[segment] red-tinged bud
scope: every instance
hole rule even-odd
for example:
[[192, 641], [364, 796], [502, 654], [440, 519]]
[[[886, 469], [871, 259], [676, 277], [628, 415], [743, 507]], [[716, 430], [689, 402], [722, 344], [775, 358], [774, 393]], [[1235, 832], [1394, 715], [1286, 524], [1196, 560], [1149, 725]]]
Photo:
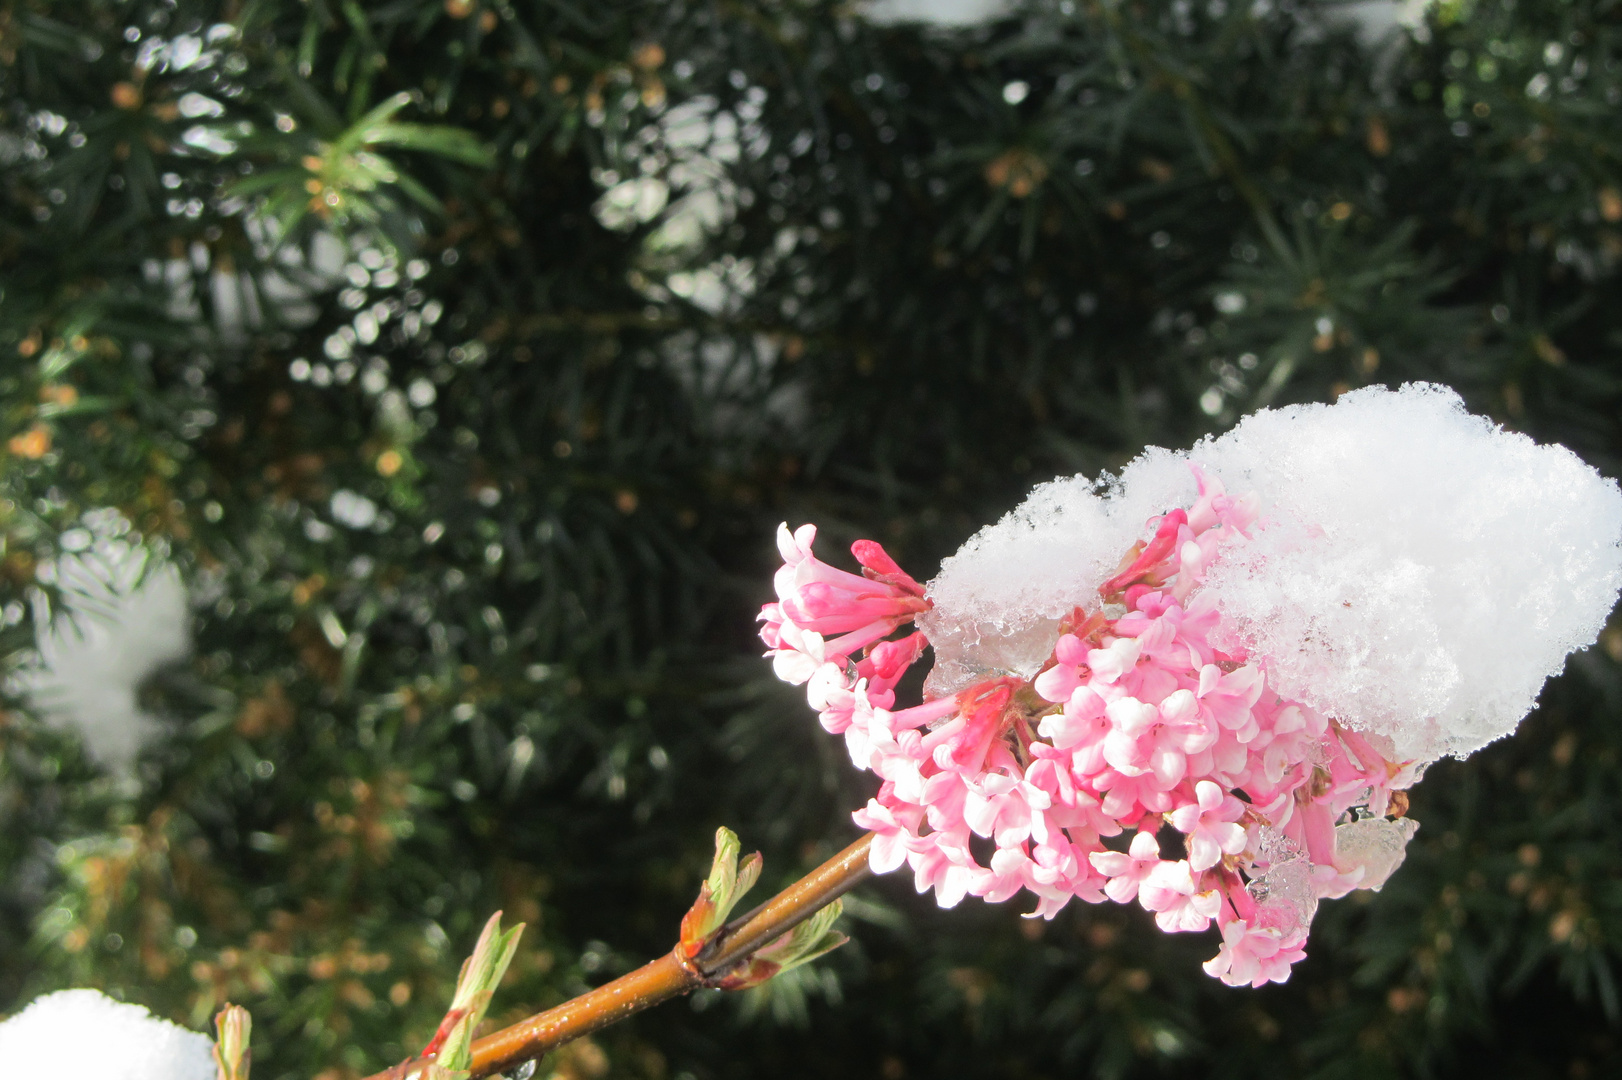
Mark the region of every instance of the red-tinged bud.
[[864, 575], [871, 579], [885, 583], [917, 597], [924, 596], [924, 588], [895, 562], [876, 541], [861, 539], [852, 544], [852, 553], [864, 570]]
[[1096, 644], [1097, 634], [1110, 627], [1110, 620], [1102, 611], [1088, 612], [1083, 608], [1078, 606], [1060, 621], [1058, 632], [1059, 636], [1072, 635], [1081, 641]]
[[1174, 552], [1180, 529], [1187, 524], [1187, 512], [1179, 508], [1171, 511], [1164, 515], [1154, 537], [1127, 569], [1116, 575], [1099, 588], [1100, 594], [1106, 596], [1112, 595], [1145, 578]]
[[922, 632], [915, 632], [902, 639], [882, 641], [870, 647], [867, 656], [857, 664], [857, 672], [860, 677], [878, 681], [886, 685], [893, 685], [901, 676], [921, 655], [928, 643]]
[[781, 970], [781, 965], [768, 960], [754, 958], [711, 983], [715, 987], [724, 990], [733, 991], [753, 988], [767, 982]]
[[758, 879], [763, 865], [763, 857], [757, 851], [740, 862], [738, 856], [740, 848], [737, 836], [724, 826], [716, 832], [716, 848], [709, 877], [701, 885], [697, 899], [682, 920], [677, 951], [688, 960], [699, 954], [725, 923], [739, 899], [751, 889]]
[[467, 1014], [468, 1010], [464, 1008], [453, 1008], [446, 1013], [435, 1033], [418, 1057], [427, 1059], [437, 1055], [457, 1023]]
[[681, 920], [679, 947], [688, 958], [695, 956], [706, 944], [716, 916], [716, 906], [712, 899], [708, 882], [701, 884], [698, 898]]
[[218, 1080], [248, 1080], [251, 1055], [249, 1047], [251, 1031], [251, 1017], [247, 1009], [227, 1002], [215, 1018], [217, 1037], [213, 1053]]

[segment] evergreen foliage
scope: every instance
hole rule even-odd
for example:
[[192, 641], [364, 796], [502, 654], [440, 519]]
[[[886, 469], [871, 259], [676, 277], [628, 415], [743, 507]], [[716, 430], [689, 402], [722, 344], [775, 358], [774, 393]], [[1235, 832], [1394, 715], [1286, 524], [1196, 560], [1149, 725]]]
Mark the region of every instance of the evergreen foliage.
[[[1181, 447], [1262, 404], [1322, 400], [1367, 382], [1446, 381], [1504, 424], [1572, 447], [1609, 475], [1622, 466], [1622, 310], [1614, 301], [1622, 232], [1622, 11], [1613, 0], [1447, 0], [1378, 44], [1329, 3], [1035, 3], [977, 28], [884, 27], [832, 2], [581, 0], [5, 0], [0, 5], [0, 647], [17, 677], [47, 621], [98, 599], [68, 567], [134, 540], [178, 564], [192, 589], [194, 654], [142, 688], [162, 731], [129, 771], [97, 763], [10, 680], [0, 748], [0, 1003], [66, 985], [96, 985], [202, 1030], [227, 998], [252, 1009], [255, 1078], [360, 1076], [422, 1047], [450, 999], [459, 965], [492, 909], [529, 925], [490, 1015], [515, 1020], [670, 948], [724, 823], [766, 854], [763, 886], [782, 885], [851, 840], [865, 782], [758, 656], [751, 614], [768, 593], [776, 522], [817, 521], [828, 544], [873, 535], [919, 576], [1042, 478], [1119, 466], [1147, 442]], [[646, 1015], [544, 1065], [567, 1076], [1297, 1076], [1605, 1075], [1620, 1067], [1622, 627], [1569, 665], [1516, 738], [1434, 770], [1412, 802], [1422, 829], [1388, 888], [1324, 906], [1305, 962], [1286, 987], [1231, 991], [1198, 972], [1213, 942], [1160, 935], [1142, 912], [1076, 904], [1051, 924], [1020, 921], [1016, 905], [937, 911], [898, 876], [847, 898], [848, 947], [728, 1002], [705, 994]]]

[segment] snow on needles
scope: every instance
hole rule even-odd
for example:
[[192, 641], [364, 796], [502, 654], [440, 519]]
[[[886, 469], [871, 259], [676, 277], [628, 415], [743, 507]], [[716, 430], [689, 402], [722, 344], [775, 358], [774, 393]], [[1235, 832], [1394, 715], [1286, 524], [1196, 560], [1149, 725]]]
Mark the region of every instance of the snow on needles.
[[1234, 545], [1209, 569], [1201, 590], [1221, 608], [1247, 652], [1262, 659], [1277, 690], [1357, 729], [1387, 739], [1394, 759], [1426, 760], [1467, 754], [1512, 731], [1569, 653], [1594, 641], [1622, 586], [1622, 491], [1562, 446], [1545, 446], [1468, 413], [1453, 390], [1413, 383], [1393, 392], [1377, 386], [1344, 394], [1335, 405], [1312, 404], [1257, 412], [1220, 437], [1206, 439], [1185, 453], [1150, 448], [1115, 477], [1060, 479], [1038, 487], [1020, 507], [971, 538], [927, 587], [935, 607], [918, 620], [937, 653], [928, 694], [951, 693], [999, 671], [1032, 677], [1047, 657], [1061, 616], [1090, 601], [1152, 517], [1196, 500], [1195, 464], [1237, 496], [1255, 492], [1261, 513], [1248, 542]]
[[215, 1080], [211, 1039], [150, 1015], [144, 1007], [117, 1002], [93, 989], [75, 989], [44, 995], [0, 1025], [0, 1058], [9, 1079], [22, 1080]]

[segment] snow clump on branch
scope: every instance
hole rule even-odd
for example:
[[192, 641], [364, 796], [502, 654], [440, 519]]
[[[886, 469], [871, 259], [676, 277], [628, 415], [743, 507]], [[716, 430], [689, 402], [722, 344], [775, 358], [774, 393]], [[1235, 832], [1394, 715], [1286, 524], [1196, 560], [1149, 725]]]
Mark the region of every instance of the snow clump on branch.
[[[778, 675], [806, 688], [825, 728], [844, 737], [854, 762], [882, 779], [878, 794], [854, 819], [878, 834], [871, 860], [880, 873], [906, 864], [944, 907], [969, 894], [1002, 901], [1025, 889], [1038, 898], [1034, 914], [1051, 917], [1073, 898], [1141, 903], [1167, 932], [1221, 928], [1222, 946], [1206, 971], [1233, 985], [1283, 981], [1301, 956], [1318, 900], [1385, 884], [1415, 830], [1404, 792], [1436, 758], [1465, 755], [1512, 731], [1569, 653], [1597, 637], [1622, 585], [1622, 491], [1561, 446], [1543, 446], [1470, 414], [1446, 387], [1421, 384], [1348, 393], [1336, 403], [1263, 411], [1185, 453], [1151, 448], [1115, 477], [1054, 480], [947, 560], [924, 588], [870, 540], [854, 545], [861, 576], [831, 568], [812, 554], [815, 527], [781, 531], [777, 599], [760, 616]], [[895, 686], [928, 645], [935, 653], [922, 704], [896, 710]], [[969, 848], [975, 834], [995, 843], [984, 865]], [[1158, 837], [1168, 825], [1182, 840], [1167, 853]]]
[[118, 1002], [93, 989], [64, 990], [39, 997], [19, 1013], [0, 1024], [0, 1060], [9, 1078], [96, 1078], [100, 1080], [216, 1080], [216, 1066], [212, 1056], [214, 1043], [207, 1037], [153, 1016], [143, 1007]]

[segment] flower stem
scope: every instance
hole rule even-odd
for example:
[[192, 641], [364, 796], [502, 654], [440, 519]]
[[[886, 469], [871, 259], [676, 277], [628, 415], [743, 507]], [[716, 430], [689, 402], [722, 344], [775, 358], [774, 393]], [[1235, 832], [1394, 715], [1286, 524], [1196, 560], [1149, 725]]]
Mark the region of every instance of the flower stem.
[[[624, 1019], [637, 1012], [706, 985], [750, 957], [752, 953], [797, 926], [870, 875], [868, 853], [875, 836], [869, 833], [761, 906], [727, 924], [692, 961], [682, 961], [674, 951], [585, 994], [474, 1042], [471, 1080], [489, 1076], [541, 1056], [566, 1043]], [[393, 1080], [411, 1075], [413, 1061], [374, 1075], [367, 1080]]]

